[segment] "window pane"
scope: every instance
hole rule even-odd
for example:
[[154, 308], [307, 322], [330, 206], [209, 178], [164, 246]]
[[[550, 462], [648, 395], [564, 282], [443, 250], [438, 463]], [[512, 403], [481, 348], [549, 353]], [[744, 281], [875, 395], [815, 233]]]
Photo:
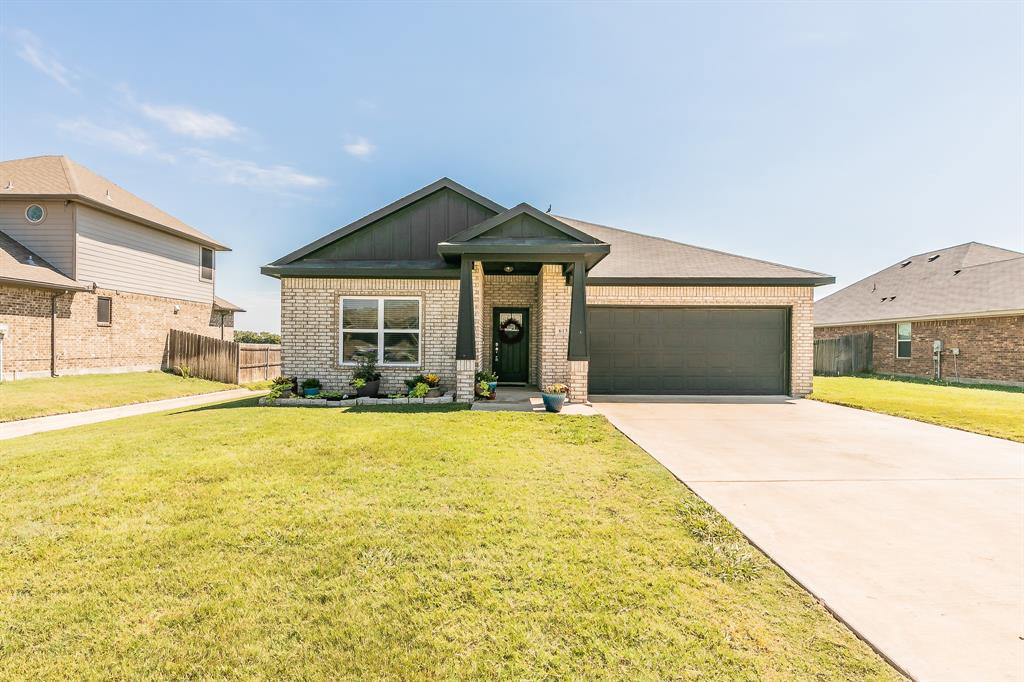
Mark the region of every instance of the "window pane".
[[897, 326], [897, 336], [898, 340], [903, 341], [907, 341], [911, 340], [911, 323], [899, 323]]
[[369, 356], [375, 360], [377, 359], [377, 351], [378, 335], [375, 333], [343, 333], [342, 362], [354, 362], [363, 357]]
[[110, 298], [101, 297], [97, 299], [97, 322], [100, 324], [110, 324], [111, 320], [111, 306], [112, 302]]
[[897, 342], [897, 356], [901, 358], [911, 358], [911, 343], [912, 342], [908, 341], [901, 340]]
[[418, 346], [419, 342], [419, 333], [384, 333], [384, 362], [413, 363], [418, 362], [419, 356]]
[[414, 299], [384, 299], [384, 329], [419, 329], [419, 301]]
[[212, 249], [201, 247], [201, 279], [212, 280], [213, 278], [214, 260], [214, 253]]
[[378, 299], [343, 299], [343, 321], [342, 326], [347, 329], [376, 329], [378, 325]]

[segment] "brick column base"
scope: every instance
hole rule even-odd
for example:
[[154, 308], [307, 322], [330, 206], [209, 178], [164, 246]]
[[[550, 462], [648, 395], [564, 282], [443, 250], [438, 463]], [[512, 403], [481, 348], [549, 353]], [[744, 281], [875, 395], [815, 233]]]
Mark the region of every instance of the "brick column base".
[[470, 403], [474, 402], [475, 389], [476, 361], [472, 359], [460, 359], [456, 361], [456, 401], [462, 403]]
[[569, 371], [569, 377], [568, 381], [569, 391], [569, 402], [576, 403], [584, 403], [588, 401], [588, 382], [589, 360], [568, 361]]

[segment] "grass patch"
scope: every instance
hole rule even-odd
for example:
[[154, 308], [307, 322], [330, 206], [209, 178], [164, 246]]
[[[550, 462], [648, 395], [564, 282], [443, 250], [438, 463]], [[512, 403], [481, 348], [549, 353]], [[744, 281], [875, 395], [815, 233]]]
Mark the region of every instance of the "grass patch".
[[458, 411], [285, 409], [249, 407], [247, 402], [132, 418], [7, 441], [0, 469], [0, 679], [526, 679], [891, 680], [899, 676], [719, 516], [601, 418]]
[[973, 383], [965, 383], [943, 380], [936, 380], [922, 377], [912, 376], [889, 375], [869, 373], [853, 375], [859, 378], [873, 379], [887, 381], [904, 382], [935, 386], [945, 386], [981, 390], [990, 390], [1014, 393], [1024, 393], [1024, 387], [1001, 384]]
[[187, 379], [164, 372], [137, 372], [131, 373], [82, 375], [0, 382], [0, 422], [88, 410], [212, 392], [237, 388], [233, 385], [193, 378]]
[[879, 378], [814, 376], [814, 392], [809, 397], [816, 400], [869, 410], [1016, 441], [1024, 443], [1024, 392], [980, 390], [974, 387], [939, 385], [909, 381], [895, 381]]

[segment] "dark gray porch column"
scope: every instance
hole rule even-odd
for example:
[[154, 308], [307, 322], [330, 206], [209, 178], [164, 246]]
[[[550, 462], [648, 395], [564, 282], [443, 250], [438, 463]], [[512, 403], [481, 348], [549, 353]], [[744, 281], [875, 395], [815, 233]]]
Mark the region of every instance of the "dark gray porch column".
[[574, 262], [572, 274], [572, 282], [571, 303], [569, 325], [568, 360], [589, 360], [589, 351], [586, 306], [586, 268], [582, 258], [578, 258]]
[[458, 314], [456, 360], [476, 360], [475, 344], [473, 285], [473, 261], [464, 257], [461, 262]]

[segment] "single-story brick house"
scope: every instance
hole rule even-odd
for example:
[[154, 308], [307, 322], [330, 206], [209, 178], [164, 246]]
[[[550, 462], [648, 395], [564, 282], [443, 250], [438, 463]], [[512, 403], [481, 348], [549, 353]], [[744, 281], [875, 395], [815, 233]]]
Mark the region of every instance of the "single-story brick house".
[[168, 331], [172, 328], [230, 340], [233, 336], [234, 314], [242, 309], [215, 295], [215, 253], [229, 248], [65, 156], [42, 156], [0, 162], [0, 378], [7, 380], [52, 375], [161, 369], [164, 361]]
[[445, 177], [262, 268], [264, 274], [281, 279], [283, 372], [288, 375], [319, 378], [328, 388], [343, 389], [351, 378], [355, 358], [368, 353], [380, 362], [383, 391], [399, 390], [403, 380], [420, 372], [437, 372], [459, 400], [472, 401], [475, 371], [493, 368], [502, 384], [568, 384], [572, 401], [586, 401], [589, 394], [807, 394], [812, 388], [813, 287], [835, 281], [827, 275], [548, 214], [524, 203], [508, 209]]
[[[815, 339], [827, 339], [869, 331], [873, 336], [872, 356], [873, 372], [920, 377], [936, 377], [972, 383], [1024, 384], [1024, 253], [973, 242], [911, 256], [826, 297], [815, 303]], [[935, 342], [942, 342], [936, 355]]]

